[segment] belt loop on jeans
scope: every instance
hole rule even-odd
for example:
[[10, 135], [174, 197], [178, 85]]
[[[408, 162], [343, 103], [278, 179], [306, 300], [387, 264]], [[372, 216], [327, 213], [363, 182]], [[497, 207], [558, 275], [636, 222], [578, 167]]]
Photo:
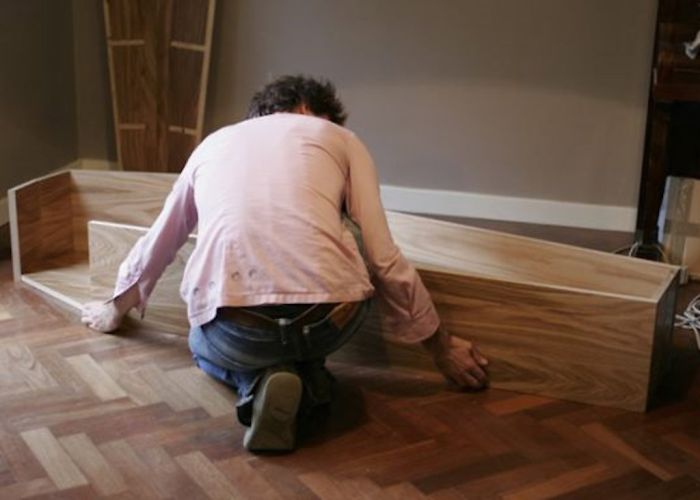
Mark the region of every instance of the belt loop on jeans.
[[304, 339], [307, 348], [311, 348], [311, 342], [310, 335], [311, 329], [309, 325], [304, 325], [302, 328], [302, 335]]
[[280, 335], [281, 341], [283, 345], [287, 345], [289, 341], [288, 333], [287, 328], [292, 322], [287, 318], [278, 318], [277, 322], [280, 328]]

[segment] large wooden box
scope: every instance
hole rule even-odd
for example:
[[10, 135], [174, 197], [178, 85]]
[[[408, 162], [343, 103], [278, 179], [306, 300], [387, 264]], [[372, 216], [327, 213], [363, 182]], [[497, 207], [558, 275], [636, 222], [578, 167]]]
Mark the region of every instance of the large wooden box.
[[[491, 360], [490, 373], [492, 387], [644, 412], [653, 404], [668, 357], [679, 268], [640, 260], [397, 213], [387, 213], [393, 236], [407, 257], [416, 265], [438, 308], [445, 327], [454, 334], [475, 340]], [[91, 297], [104, 297], [111, 289], [118, 265], [139, 236], [148, 229], [176, 177], [159, 174], [73, 171], [37, 180], [10, 191], [15, 277], [76, 308]], [[385, 341], [374, 316], [352, 342], [333, 356], [341, 362], [378, 363], [416, 370], [432, 370], [430, 359], [420, 348]], [[197, 238], [193, 234], [159, 284], [149, 304], [145, 325], [173, 333], [187, 333], [184, 305], [176, 294], [184, 264]]]

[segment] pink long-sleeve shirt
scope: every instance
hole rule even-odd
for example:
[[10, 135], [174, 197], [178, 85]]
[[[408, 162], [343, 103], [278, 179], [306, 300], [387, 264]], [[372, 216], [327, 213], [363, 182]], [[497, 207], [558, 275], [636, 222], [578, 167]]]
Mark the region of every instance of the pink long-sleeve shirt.
[[[435, 333], [440, 321], [428, 293], [415, 270], [392, 240], [381, 201], [375, 166], [365, 146], [352, 132], [327, 120], [302, 114], [278, 113], [225, 127], [207, 137], [192, 154], [150, 230], [135, 245], [120, 267], [115, 290], [116, 297], [136, 284], [140, 292], [142, 312], [156, 282], [197, 225], [197, 244], [186, 265], [180, 290], [192, 326], [202, 325], [214, 319], [218, 307], [277, 304], [360, 301], [376, 293], [386, 333], [410, 342], [420, 341]], [[352, 234], [343, 221], [343, 211], [360, 227], [366, 263]]]

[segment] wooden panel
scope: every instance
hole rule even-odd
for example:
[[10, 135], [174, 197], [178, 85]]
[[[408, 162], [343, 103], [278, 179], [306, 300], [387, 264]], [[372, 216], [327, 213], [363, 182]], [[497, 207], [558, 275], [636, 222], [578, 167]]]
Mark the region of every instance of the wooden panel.
[[155, 135], [151, 128], [141, 130], [122, 130], [119, 135], [119, 147], [121, 154], [121, 164], [124, 171], [153, 171], [157, 169], [151, 167], [155, 164], [156, 152], [149, 144], [152, 144], [151, 138]]
[[140, 7], [141, 0], [106, 0], [105, 5], [106, 13], [108, 17], [107, 27], [108, 31], [108, 37], [119, 40], [124, 39], [143, 39], [145, 23], [143, 11]]
[[583, 292], [561, 290], [535, 285], [527, 285], [423, 271], [421, 275], [435, 302], [444, 326], [452, 333], [475, 340], [492, 363], [489, 368], [494, 387], [640, 411], [645, 410], [656, 304]]
[[14, 255], [17, 256], [16, 279], [20, 279], [17, 272], [25, 273], [45, 269], [47, 260], [73, 251], [71, 222], [72, 214], [70, 199], [70, 175], [67, 171], [57, 174], [40, 178], [10, 190], [9, 202], [11, 206]]
[[394, 239], [405, 255], [421, 268], [453, 273], [466, 274], [511, 282], [537, 284], [649, 299], [655, 301], [663, 294], [677, 271], [677, 267], [643, 261], [627, 257], [492, 231], [398, 213], [386, 212]]
[[198, 101], [200, 93], [201, 75], [204, 59], [204, 52], [175, 48], [170, 48], [169, 71], [170, 83], [168, 87], [168, 121], [170, 125], [193, 129], [197, 129], [198, 117]]
[[188, 43], [203, 45], [207, 44], [207, 21], [208, 11], [210, 4], [210, 0], [173, 0], [172, 23], [171, 35], [173, 40]]
[[74, 215], [73, 226], [76, 251], [87, 252], [87, 220], [111, 221], [150, 227], [162, 208], [163, 204], [177, 176], [172, 174], [80, 171], [72, 171], [73, 192], [72, 197]]
[[[455, 334], [475, 339], [492, 360], [491, 373], [494, 387], [643, 411], [664, 369], [675, 295], [677, 268], [649, 262], [411, 216], [388, 213], [391, 230], [402, 251], [418, 267], [448, 329]], [[87, 253], [87, 220], [107, 220], [125, 224], [92, 223], [90, 249], [93, 296], [105, 297], [111, 294], [118, 265], [158, 214], [176, 176], [145, 173], [72, 172], [72, 202], [74, 240], [73, 265]], [[362, 335], [338, 353], [338, 360], [364, 360], [376, 365], [400, 366], [421, 370], [431, 370], [431, 362], [421, 350], [384, 342], [376, 319], [369, 320]], [[145, 326], [182, 333], [188, 330], [184, 307], [178, 292], [182, 271], [195, 242], [192, 236], [161, 280], [150, 301]], [[56, 291], [55, 298], [78, 304], [85, 299], [85, 287], [81, 293], [80, 280], [70, 278], [85, 270], [46, 271], [25, 276], [26, 283]], [[81, 294], [81, 301], [69, 298]]]
[[[144, 229], [93, 221], [89, 225], [91, 290], [94, 297], [108, 297], [112, 295], [119, 265], [139, 238], [145, 233]], [[190, 237], [189, 241], [179, 250], [174, 261], [168, 268], [156, 286], [149, 300], [147, 315], [143, 322], [146, 325], [185, 335], [189, 332], [186, 308], [179, 294], [179, 287], [186, 262], [194, 248], [195, 242], [194, 237]], [[137, 318], [136, 312], [132, 312], [132, 317]]]
[[[189, 154], [202, 137], [203, 122], [213, 26], [215, 0], [151, 0], [147, 2], [120, 0], [106, 0], [104, 6], [114, 123], [119, 161], [126, 171], [179, 171], [184, 164], [182, 157]], [[171, 142], [169, 135], [171, 125], [188, 131], [196, 140]], [[175, 151], [168, 150], [171, 145], [177, 147]], [[188, 151], [183, 150], [185, 145], [190, 146]]]
[[159, 84], [156, 80], [156, 72], [153, 66], [154, 53], [147, 45], [126, 45], [110, 47], [111, 60], [116, 69], [113, 75], [113, 96], [115, 108], [115, 126], [118, 145], [119, 159], [123, 169], [129, 171], [159, 170], [158, 153], [158, 123], [157, 116]]
[[175, 132], [171, 131], [168, 135], [168, 160], [167, 164], [169, 172], [180, 172], [184, 167], [192, 152], [195, 148], [197, 144], [197, 139], [195, 135], [189, 133]]
[[56, 300], [76, 310], [80, 309], [84, 303], [94, 299], [90, 293], [89, 266], [86, 261], [76, 261], [75, 257], [70, 255], [65, 258], [51, 260], [51, 268], [21, 275], [21, 282], [41, 291]]
[[[473, 276], [425, 269], [410, 247], [403, 250], [417, 265], [437, 307], [444, 326], [453, 334], [475, 340], [492, 362], [489, 369], [493, 387], [639, 411], [646, 409], [650, 382], [651, 357], [657, 328], [656, 349], [663, 350], [668, 341], [672, 318], [667, 314], [657, 316], [657, 303], [653, 300], [535, 284], [486, 278], [482, 268]], [[376, 316], [372, 316], [359, 335], [331, 358], [339, 361], [389, 365], [420, 370], [432, 370], [431, 361], [423, 350], [384, 341]], [[111, 293], [118, 266], [136, 241], [147, 229], [94, 222], [90, 226], [91, 273], [96, 295]], [[177, 292], [186, 260], [195, 239], [191, 237], [184, 252], [165, 273], [149, 305], [147, 321], [151, 326], [182, 334], [187, 334], [184, 306]], [[402, 226], [418, 218], [391, 215], [395, 227]], [[396, 240], [411, 240], [406, 234], [395, 230]], [[427, 259], [423, 252], [418, 256]]]
[[115, 82], [116, 98], [118, 103], [117, 114], [117, 124], [143, 124], [153, 121], [152, 116], [155, 112], [156, 101], [153, 92], [155, 84], [155, 76], [152, 70], [148, 70], [146, 46], [126, 46], [111, 47], [112, 57], [115, 65], [120, 68], [120, 72], [115, 75]]

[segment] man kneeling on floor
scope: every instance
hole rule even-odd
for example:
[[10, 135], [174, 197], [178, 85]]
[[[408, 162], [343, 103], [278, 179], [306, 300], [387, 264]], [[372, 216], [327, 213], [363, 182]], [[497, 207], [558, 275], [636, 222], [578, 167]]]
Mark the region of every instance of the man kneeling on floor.
[[[104, 333], [117, 329], [126, 313], [135, 306], [143, 313], [148, 298], [161, 274], [198, 224], [197, 246], [188, 260], [180, 291], [187, 304], [191, 330], [188, 341], [195, 362], [205, 373], [238, 390], [237, 417], [247, 427], [243, 445], [251, 451], [290, 450], [294, 447], [297, 420], [330, 401], [332, 378], [323, 365], [326, 357], [344, 344], [360, 328], [373, 294], [382, 313], [384, 329], [408, 342], [421, 342], [433, 354], [437, 367], [457, 385], [476, 389], [486, 385], [486, 360], [470, 342], [453, 336], [441, 329], [438, 315], [423, 283], [392, 240], [381, 202], [375, 165], [362, 142], [343, 125], [347, 117], [331, 83], [300, 76], [282, 76], [254, 95], [246, 120], [211, 134], [196, 148], [173, 187], [158, 218], [121, 264], [112, 301], [85, 305], [82, 322]], [[345, 219], [358, 226], [364, 248], [364, 259]]]

